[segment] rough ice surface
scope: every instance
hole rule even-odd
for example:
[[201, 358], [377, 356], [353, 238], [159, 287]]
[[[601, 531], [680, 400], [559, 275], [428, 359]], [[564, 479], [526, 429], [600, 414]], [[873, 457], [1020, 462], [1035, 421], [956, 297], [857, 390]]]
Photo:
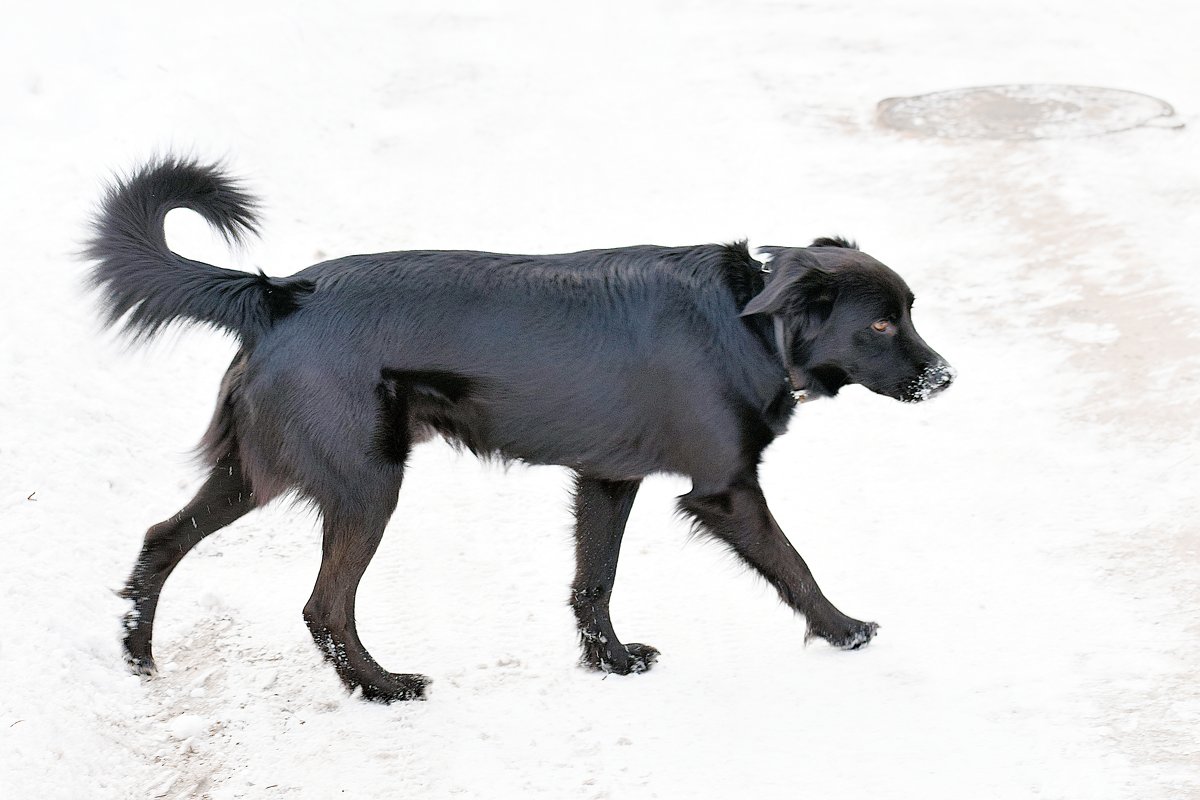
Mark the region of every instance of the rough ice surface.
[[[1018, 81], [1126, 87], [1169, 100], [1189, 124], [1200, 106], [1196, 4], [1163, 0], [1137, 5], [1023, 0], [985, 5], [919, 0], [898, 4], [650, 3], [580, 16], [566, 3], [245, 4], [23, 4], [20, 23], [0, 26], [0, 127], [6, 147], [4, 292], [0, 292], [0, 606], [11, 621], [0, 643], [0, 790], [6, 798], [641, 798], [813, 797], [1162, 800], [1200, 796], [1200, 591], [1197, 587], [1200, 269], [1200, 127], [1025, 141], [913, 137], [879, 127], [873, 113], [878, 99]], [[900, 272], [917, 293], [917, 328], [962, 374], [936, 402], [906, 406], [849, 386], [836, 400], [805, 403], [760, 468], [772, 510], [839, 609], [884, 624], [888, 633], [855, 653], [803, 642], [804, 624], [722, 549], [691, 540], [672, 508], [686, 481], [654, 478], [642, 487], [626, 535], [611, 611], [621, 637], [654, 642], [667, 656], [646, 675], [605, 677], [580, 669], [572, 611], [563, 601], [573, 574], [567, 475], [557, 469], [489, 469], [433, 443], [416, 450], [394, 521], [364, 579], [357, 606], [363, 640], [387, 670], [427, 673], [439, 682], [430, 702], [383, 707], [348, 698], [300, 619], [317, 571], [321, 533], [303, 511], [281, 503], [199, 544], [165, 586], [153, 646], [167, 669], [151, 680], [127, 675], [120, 649], [123, 586], [147, 527], [183, 507], [201, 481], [188, 455], [204, 429], [234, 344], [199, 330], [131, 354], [99, 329], [74, 253], [103, 179], [169, 147], [228, 161], [266, 199], [263, 240], [231, 255], [192, 213], [172, 214], [167, 237], [186, 256], [279, 276], [329, 256], [412, 247], [551, 252], [626, 244], [729, 241], [787, 245], [842, 233]]]

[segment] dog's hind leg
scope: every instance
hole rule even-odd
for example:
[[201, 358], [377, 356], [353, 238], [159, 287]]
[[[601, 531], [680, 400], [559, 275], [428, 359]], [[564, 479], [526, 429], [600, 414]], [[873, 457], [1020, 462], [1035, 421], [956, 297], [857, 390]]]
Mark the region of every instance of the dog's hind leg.
[[824, 596], [806, 563], [788, 540], [768, 509], [762, 492], [756, 482], [742, 482], [719, 492], [701, 494], [694, 490], [680, 499], [681, 508], [692, 516], [709, 532], [728, 543], [738, 555], [774, 586], [785, 603], [806, 617], [807, 638], [819, 637], [842, 649], [856, 649], [870, 642], [879, 627], [876, 623], [859, 621], [842, 613]]
[[126, 613], [124, 646], [127, 660], [135, 673], [146, 675], [153, 674], [155, 667], [151, 649], [154, 617], [162, 587], [173, 570], [188, 552], [205, 537], [236, 520], [256, 506], [249, 483], [245, 480], [236, 452], [218, 459], [207, 480], [192, 501], [178, 513], [149, 529], [134, 568], [121, 594], [132, 601], [132, 608]]
[[577, 476], [575, 498], [576, 575], [572, 588], [572, 606], [576, 615], [582, 648], [581, 664], [594, 669], [621, 674], [638, 673], [649, 669], [660, 654], [654, 647], [638, 643], [623, 644], [616, 636], [609, 616], [609, 603], [625, 526], [641, 480], [611, 481], [582, 476]]
[[358, 636], [355, 619], [355, 600], [360, 581], [377, 548], [396, 501], [394, 491], [389, 498], [379, 497], [367, 502], [356, 502], [354, 511], [323, 509], [323, 555], [318, 577], [312, 594], [304, 610], [305, 621], [317, 645], [327, 660], [331, 662], [344, 684], [351, 690], [360, 687], [363, 698], [388, 703], [398, 700], [424, 699], [429, 679], [421, 675], [392, 673], [383, 669], [367, 651]]

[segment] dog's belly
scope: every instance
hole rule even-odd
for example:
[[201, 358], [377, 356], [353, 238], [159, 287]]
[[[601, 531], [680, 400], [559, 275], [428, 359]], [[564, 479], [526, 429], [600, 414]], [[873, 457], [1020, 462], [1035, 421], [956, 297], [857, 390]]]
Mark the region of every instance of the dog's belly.
[[412, 410], [413, 433], [434, 431], [484, 457], [492, 456], [534, 464], [566, 466], [601, 478], [626, 479], [679, 468], [676, 448], [672, 448], [668, 420], [659, 412], [645, 407], [638, 397], [611, 388], [603, 393], [584, 395], [552, 386], [492, 384], [475, 395], [431, 408], [419, 407]]
[[549, 381], [498, 387], [475, 400], [483, 430], [476, 449], [532, 464], [562, 465], [592, 476], [615, 480], [628, 479], [664, 472], [696, 476], [705, 475], [717, 465], [730, 463], [739, 449], [738, 429], [723, 404], [710, 402], [715, 394], [702, 387], [694, 392], [681, 385], [682, 378], [666, 371], [644, 370], [626, 374], [609, 373], [604, 384]]
[[379, 421], [380, 435], [396, 436], [396, 415], [403, 415], [409, 444], [416, 444], [437, 434], [479, 455], [536, 464], [565, 466], [596, 477], [627, 479], [662, 471], [691, 473], [725, 437], [712, 432], [715, 420], [705, 420], [693, 398], [701, 395], [685, 391], [680, 377], [668, 370], [647, 366], [633, 367], [600, 357], [574, 371], [546, 369], [544, 362], [533, 360], [496, 370], [479, 363], [462, 372], [424, 369], [385, 369]]

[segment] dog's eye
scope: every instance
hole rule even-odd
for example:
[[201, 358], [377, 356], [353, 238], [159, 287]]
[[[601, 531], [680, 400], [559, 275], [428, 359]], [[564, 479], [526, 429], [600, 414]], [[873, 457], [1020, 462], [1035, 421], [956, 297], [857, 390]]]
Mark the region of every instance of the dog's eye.
[[886, 333], [894, 330], [894, 325], [889, 319], [881, 319], [873, 322], [871, 326], [876, 332]]

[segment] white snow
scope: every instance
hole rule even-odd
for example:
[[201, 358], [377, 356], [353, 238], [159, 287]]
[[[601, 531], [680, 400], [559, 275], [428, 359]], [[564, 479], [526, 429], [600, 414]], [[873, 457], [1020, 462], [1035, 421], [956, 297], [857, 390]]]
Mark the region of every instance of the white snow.
[[[7, 798], [513, 797], [532, 798], [1183, 798], [1200, 796], [1200, 451], [1200, 264], [1200, 56], [1195, 3], [1038, 2], [655, 2], [588, 8], [549, 3], [253, 4], [218, 1], [201, 5], [26, 4], [0, 29], [0, 200], [5, 227], [0, 304], [0, 794]], [[898, 270], [916, 290], [919, 330], [959, 371], [955, 386], [926, 405], [902, 405], [857, 389], [801, 407], [790, 432], [768, 451], [761, 475], [775, 514], [836, 605], [882, 626], [871, 646], [853, 653], [804, 642], [804, 626], [723, 549], [688, 536], [672, 505], [687, 483], [659, 477], [644, 485], [629, 524], [612, 611], [619, 636], [662, 649], [653, 671], [623, 678], [580, 671], [567, 589], [573, 572], [567, 473], [556, 469], [489, 469], [435, 444], [417, 451], [395, 518], [358, 597], [361, 635], [384, 666], [433, 677], [430, 702], [379, 707], [345, 695], [300, 620], [320, 555], [313, 518], [283, 504], [254, 514], [201, 544], [165, 586], [154, 643], [162, 670], [150, 681], [126, 674], [118, 645], [125, 602], [116, 596], [147, 527], [180, 509], [199, 485], [187, 453], [202, 433], [233, 343], [196, 330], [132, 353], [100, 329], [76, 253], [106, 176], [167, 149], [226, 159], [265, 199], [264, 240], [232, 255], [192, 214], [171, 214], [170, 241], [191, 257], [281, 276], [335, 254], [424, 247], [548, 252], [646, 242], [675, 244], [748, 238], [766, 246], [843, 233]], [[910, 138], [874, 125], [878, 99], [1001, 82], [1081, 84], [1143, 91], [1172, 103], [1185, 126], [1069, 140], [999, 141]]]
[[1112, 325], [1082, 322], [1067, 324], [1063, 329], [1062, 335], [1075, 342], [1086, 344], [1108, 345], [1113, 343], [1120, 335], [1120, 329]]
[[[208, 732], [209, 724], [205, 717], [193, 714], [182, 714], [169, 721], [166, 726], [168, 732], [173, 739], [184, 740], [202, 736]], [[194, 696], [195, 689], [188, 696]]]

